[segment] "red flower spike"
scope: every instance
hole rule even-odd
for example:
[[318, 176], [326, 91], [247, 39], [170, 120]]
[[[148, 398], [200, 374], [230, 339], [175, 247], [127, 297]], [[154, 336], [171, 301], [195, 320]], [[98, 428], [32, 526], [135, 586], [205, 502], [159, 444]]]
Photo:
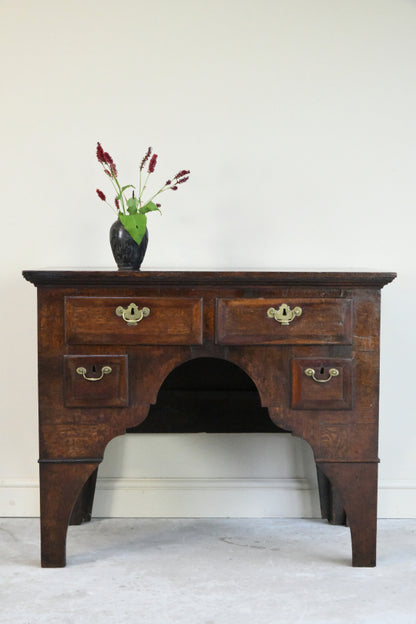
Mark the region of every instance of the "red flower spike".
[[104, 193], [101, 190], [97, 189], [96, 190], [97, 194], [99, 198], [103, 201], [106, 201], [106, 197]]
[[112, 157], [110, 156], [108, 152], [104, 152], [103, 158], [104, 156], [104, 162], [109, 165], [111, 166], [113, 163], [114, 165]]
[[191, 172], [187, 170], [182, 170], [174, 176], [175, 181], [176, 180], [184, 176], [189, 174]]
[[109, 170], [105, 169], [104, 170], [105, 174], [109, 176], [110, 177], [112, 177], [112, 174]]
[[114, 162], [113, 161], [110, 165], [111, 171], [114, 177], [117, 177], [117, 171], [116, 166]]
[[149, 163], [148, 172], [149, 174], [154, 172], [156, 164], [157, 158], [158, 157], [157, 154], [153, 154], [151, 158]]
[[153, 148], [149, 147], [146, 154], [142, 160], [140, 167], [140, 171], [142, 170], [145, 164], [149, 158], [151, 154]]
[[185, 182], [189, 179], [189, 176], [185, 177], [181, 179], [180, 178], [177, 182], [177, 184], [181, 184]]
[[119, 210], [120, 210], [119, 200], [116, 197], [115, 200], [115, 205], [118, 211]]
[[171, 184], [171, 180], [167, 180], [165, 183], [165, 186], [167, 186]]
[[171, 190], [176, 191], [178, 188], [178, 186], [174, 185], [176, 186], [171, 187]]
[[96, 153], [98, 161], [103, 163], [105, 162], [104, 155], [104, 151], [100, 143], [98, 141], [97, 144]]

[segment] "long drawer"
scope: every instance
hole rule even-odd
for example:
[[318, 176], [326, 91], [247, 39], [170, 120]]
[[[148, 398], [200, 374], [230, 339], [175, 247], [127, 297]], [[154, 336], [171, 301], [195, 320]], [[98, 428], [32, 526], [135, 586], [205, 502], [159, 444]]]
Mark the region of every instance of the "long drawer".
[[216, 343], [234, 345], [248, 344], [351, 344], [352, 336], [352, 300], [346, 298], [270, 299], [266, 298], [240, 299], [218, 299], [216, 309]]
[[65, 297], [65, 339], [67, 344], [79, 344], [156, 345], [177, 345], [202, 344], [202, 300], [198, 298], [159, 297], [75, 297]]

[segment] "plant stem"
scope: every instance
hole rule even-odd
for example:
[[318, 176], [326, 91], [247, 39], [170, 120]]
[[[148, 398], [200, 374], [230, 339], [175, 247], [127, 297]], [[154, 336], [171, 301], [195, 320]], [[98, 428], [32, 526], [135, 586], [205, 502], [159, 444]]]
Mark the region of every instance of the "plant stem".
[[142, 171], [140, 167], [139, 172], [139, 184], [138, 195], [139, 205], [141, 208], [141, 197], [142, 193], [141, 184], [141, 177]]
[[141, 201], [142, 195], [146, 187], [148, 179], [149, 179], [150, 173], [148, 173], [146, 178], [145, 181], [143, 188], [141, 188], [141, 184], [140, 183], [139, 195], [138, 200], [139, 198], [139, 204], [141, 207]]
[[150, 201], [148, 202], [153, 201], [154, 198], [163, 192], [167, 190], [168, 186], [169, 185], [164, 185], [161, 189], [154, 194], [149, 200]]
[[116, 183], [118, 188], [121, 201], [122, 209], [123, 209], [123, 213], [126, 214], [126, 210], [125, 206], [123, 193], [120, 185], [116, 177], [114, 175], [114, 180]]
[[[123, 213], [126, 214], [126, 210], [123, 193], [122, 192], [121, 187], [116, 176], [112, 174], [110, 177], [112, 183], [117, 195], [120, 195], [121, 204]], [[104, 164], [103, 165], [104, 170], [106, 170]]]
[[105, 203], [117, 214], [118, 217], [118, 213], [119, 211], [115, 208], [108, 202], [105, 199]]

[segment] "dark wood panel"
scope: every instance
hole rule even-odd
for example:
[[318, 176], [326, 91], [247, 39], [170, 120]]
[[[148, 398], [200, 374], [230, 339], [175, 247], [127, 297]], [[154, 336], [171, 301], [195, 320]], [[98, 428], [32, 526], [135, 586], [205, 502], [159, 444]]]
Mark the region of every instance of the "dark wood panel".
[[[262, 299], [264, 298], [220, 299], [217, 302], [216, 331], [216, 341], [221, 344], [332, 344], [351, 344], [352, 336], [352, 303], [350, 299], [334, 299], [314, 298], [304, 299], [300, 297], [295, 299], [290, 298]], [[302, 313], [290, 322], [283, 324], [268, 316], [268, 309], [277, 309], [283, 304], [287, 304], [291, 310], [300, 309]]]
[[[177, 345], [202, 344], [202, 299], [167, 297], [139, 297], [65, 297], [65, 337], [67, 344], [90, 344], [147, 345], [151, 344], [166, 345], [173, 344]], [[149, 315], [136, 324], [130, 325], [116, 312], [118, 308], [128, 309], [132, 304], [136, 304], [141, 311], [144, 307], [150, 311]]]

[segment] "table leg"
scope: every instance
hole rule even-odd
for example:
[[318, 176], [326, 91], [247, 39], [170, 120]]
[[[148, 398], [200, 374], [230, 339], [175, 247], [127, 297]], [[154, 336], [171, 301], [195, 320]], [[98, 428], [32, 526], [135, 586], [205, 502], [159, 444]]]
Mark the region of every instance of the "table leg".
[[330, 481], [317, 465], [317, 475], [320, 501], [321, 513], [322, 518], [327, 519], [330, 524], [346, 526], [346, 515], [339, 495], [336, 489], [332, 485]]
[[349, 463], [337, 462], [320, 462], [319, 467], [330, 480], [333, 486], [338, 492], [346, 514], [351, 533], [352, 549], [352, 565], [356, 567], [372, 567], [376, 565], [377, 502], [377, 481], [378, 463], [353, 462]]
[[91, 520], [94, 497], [96, 485], [98, 469], [95, 469], [82, 488], [80, 493], [72, 510], [69, 522], [69, 525], [79, 525], [85, 522], [89, 522]]
[[64, 567], [66, 563], [66, 538], [68, 525], [74, 505], [85, 483], [98, 466], [99, 462], [56, 461], [40, 460], [40, 495], [41, 517], [41, 567]]

